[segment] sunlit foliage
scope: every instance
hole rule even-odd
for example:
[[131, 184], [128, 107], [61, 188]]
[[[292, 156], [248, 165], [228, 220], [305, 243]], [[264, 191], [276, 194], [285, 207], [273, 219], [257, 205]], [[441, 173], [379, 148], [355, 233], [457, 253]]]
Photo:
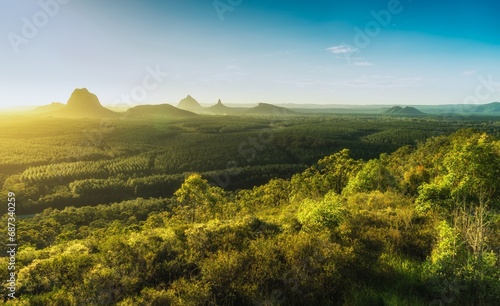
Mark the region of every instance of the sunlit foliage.
[[[337, 122], [327, 122], [337, 133], [360, 140], [347, 149], [339, 148], [316, 158], [316, 163], [307, 161], [320, 152], [337, 146], [334, 134], [317, 129], [309, 120], [291, 122], [288, 132], [284, 121], [272, 125], [276, 147], [259, 151], [252, 163], [227, 154], [239, 164], [227, 167], [228, 160], [209, 161], [215, 153], [205, 150], [206, 158], [192, 147], [196, 140], [223, 132], [235, 143], [248, 135], [234, 123], [223, 124], [213, 119], [189, 122], [171, 122], [168, 133], [163, 132], [167, 125], [154, 122], [148, 124], [161, 131], [142, 138], [140, 132], [127, 129], [139, 122], [120, 126], [132, 134], [126, 135], [118, 129], [109, 130], [121, 141], [135, 137], [137, 146], [129, 151], [114, 145], [112, 138], [107, 138], [109, 146], [103, 145], [95, 160], [62, 158], [48, 162], [47, 157], [30, 159], [26, 163], [9, 164], [2, 191], [13, 190], [26, 207], [45, 209], [41, 213], [18, 220], [19, 251], [17, 255], [18, 301], [6, 301], [6, 305], [427, 305], [432, 304], [495, 305], [500, 298], [500, 184], [500, 143], [494, 134], [467, 130], [422, 141], [433, 132], [422, 132], [421, 142], [397, 137], [397, 132], [365, 131], [361, 120], [351, 118], [353, 127]], [[396, 144], [401, 149], [360, 154], [363, 142]], [[193, 134], [187, 144], [175, 143], [181, 153], [174, 153], [165, 145], [183, 133]], [[271, 126], [262, 119], [250, 119], [244, 129], [258, 132]], [[196, 171], [187, 172], [191, 157], [204, 164]], [[226, 180], [239, 187], [229, 188], [217, 185], [213, 177]], [[39, 132], [24, 130], [18, 134], [28, 140]], [[220, 147], [218, 152], [226, 150], [221, 139], [204, 148]], [[274, 163], [273, 154], [279, 151], [278, 159], [287, 156], [279, 163]], [[1, 269], [0, 278], [8, 279], [7, 270]], [[9, 258], [0, 256], [0, 265], [5, 266]], [[195, 156], [178, 157], [188, 151]], [[317, 131], [322, 137], [315, 138], [311, 131]], [[395, 126], [394, 121], [386, 121], [387, 126]], [[298, 157], [302, 151], [307, 153], [304, 159]]]

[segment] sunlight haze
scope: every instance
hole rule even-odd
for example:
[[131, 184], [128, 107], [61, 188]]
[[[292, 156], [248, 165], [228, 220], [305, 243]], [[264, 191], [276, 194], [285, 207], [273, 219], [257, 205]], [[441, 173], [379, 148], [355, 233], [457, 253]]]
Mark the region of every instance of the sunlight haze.
[[0, 14], [0, 27], [2, 31], [0, 66], [0, 107], [48, 104], [52, 102], [66, 103], [74, 88], [86, 87], [97, 95], [103, 104], [111, 106], [156, 103], [176, 103], [189, 94], [203, 104], [215, 104], [219, 98], [229, 104], [249, 103], [352, 104], [360, 105], [383, 104], [462, 104], [471, 95], [477, 96], [476, 88], [486, 82], [492, 85], [472, 103], [487, 103], [499, 100], [500, 34], [499, 3], [489, 1], [366, 1], [317, 1], [313, 3], [302, 1], [132, 1], [31, 0], [3, 2]]

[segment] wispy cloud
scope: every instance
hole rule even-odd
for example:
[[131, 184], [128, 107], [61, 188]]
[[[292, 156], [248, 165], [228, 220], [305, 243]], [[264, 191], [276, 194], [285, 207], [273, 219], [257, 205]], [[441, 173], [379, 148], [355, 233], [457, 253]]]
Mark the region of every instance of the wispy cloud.
[[356, 66], [373, 66], [373, 63], [365, 61], [360, 61], [362, 62], [354, 62], [353, 65]]
[[328, 51], [334, 54], [346, 54], [356, 52], [358, 51], [358, 49], [350, 46], [343, 45], [339, 45], [337, 46], [333, 46], [326, 49]]
[[352, 57], [352, 53], [356, 53], [360, 50], [350, 45], [340, 44], [342, 45], [332, 46], [326, 49], [328, 51], [331, 53], [336, 55], [336, 59], [348, 60], [347, 61], [348, 63], [352, 65], [360, 67], [373, 66], [373, 63], [369, 62], [365, 60], [361, 57]]
[[461, 74], [465, 76], [471, 76], [476, 74], [478, 72], [475, 70], [465, 70], [467, 71], [463, 71]]

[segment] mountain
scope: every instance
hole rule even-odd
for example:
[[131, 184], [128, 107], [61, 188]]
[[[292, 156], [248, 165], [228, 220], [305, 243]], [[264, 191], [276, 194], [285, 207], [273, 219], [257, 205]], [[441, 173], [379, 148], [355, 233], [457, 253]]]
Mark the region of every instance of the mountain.
[[180, 109], [171, 105], [167, 104], [161, 104], [157, 105], [142, 105], [131, 108], [127, 110], [128, 111], [124, 114], [133, 117], [162, 117], [174, 119], [177, 118], [186, 118], [197, 117], [198, 115], [192, 112]]
[[40, 106], [30, 111], [33, 113], [40, 114], [44, 113], [53, 112], [63, 109], [65, 106], [65, 104], [57, 102], [53, 102], [53, 103], [46, 105]]
[[289, 115], [298, 114], [284, 107], [276, 106], [271, 104], [265, 103], [259, 103], [258, 106], [257, 106], [246, 111], [245, 114], [262, 115]]
[[410, 107], [408, 106], [404, 108], [397, 114], [406, 115], [424, 115], [426, 114], [422, 112], [414, 107]]
[[402, 111], [404, 109], [400, 106], [395, 106], [391, 108], [384, 113], [388, 114], [396, 114]]
[[237, 113], [238, 111], [237, 109], [225, 106], [226, 105], [222, 104], [221, 100], [219, 99], [217, 104], [214, 105], [207, 108], [207, 112], [213, 114], [217, 114], [224, 115]]
[[500, 113], [500, 102], [493, 102], [491, 103], [477, 106], [474, 111], [474, 113], [480, 113], [489, 114], [496, 113]]
[[403, 108], [399, 106], [396, 106], [391, 108], [385, 112], [387, 114], [396, 115], [413, 116], [417, 116], [424, 115], [426, 114], [422, 112], [414, 107], [412, 107], [408, 106]]
[[190, 111], [195, 111], [193, 112], [200, 111], [201, 111], [205, 108], [199, 104], [199, 102], [189, 95], [188, 96], [180, 101], [177, 107], [177, 108]]
[[108, 109], [102, 106], [99, 100], [95, 94], [89, 92], [86, 88], [74, 90], [66, 105], [58, 110], [45, 114], [49, 114], [58, 117], [83, 118], [104, 118], [117, 117], [119, 114]]

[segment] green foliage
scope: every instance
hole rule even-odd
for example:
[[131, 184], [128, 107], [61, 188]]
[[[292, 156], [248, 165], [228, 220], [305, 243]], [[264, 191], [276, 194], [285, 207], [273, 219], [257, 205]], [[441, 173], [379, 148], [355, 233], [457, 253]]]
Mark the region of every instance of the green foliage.
[[187, 219], [193, 222], [209, 220], [209, 219], [216, 218], [222, 214], [222, 210], [221, 209], [225, 202], [224, 190], [218, 187], [210, 186], [207, 181], [202, 178], [199, 174], [194, 174], [189, 176], [178, 190], [174, 194], [180, 205], [176, 213], [185, 215]]
[[332, 190], [339, 195], [347, 185], [350, 179], [359, 169], [360, 163], [349, 156], [350, 152], [348, 149], [344, 149], [339, 152], [321, 159], [316, 166], [311, 167], [302, 173], [293, 176], [291, 180], [292, 192], [291, 198], [295, 201], [299, 201], [305, 198], [313, 198], [325, 195], [328, 191]]
[[263, 185], [254, 187], [252, 190], [243, 190], [238, 192], [237, 197], [237, 202], [240, 210], [247, 212], [254, 212], [265, 207], [282, 206], [289, 204], [290, 197], [291, 185], [289, 181], [281, 179], [273, 179]]
[[103, 191], [105, 191], [107, 196], [115, 194], [116, 195], [120, 195], [123, 193], [131, 193], [125, 181], [118, 179], [108, 179], [104, 180], [94, 179], [88, 179], [84, 180], [75, 181], [69, 184], [69, 187], [73, 196], [77, 197], [79, 196], [94, 195], [98, 194], [102, 196]]
[[[494, 305], [500, 298], [500, 222], [499, 211], [500, 143], [490, 134], [468, 130], [451, 135], [430, 138], [438, 128], [449, 133], [464, 125], [494, 129], [494, 123], [476, 120], [441, 123], [432, 119], [312, 116], [271, 122], [264, 118], [204, 118], [169, 122], [136, 120], [114, 123], [113, 136], [101, 135], [105, 141], [96, 145], [83, 145], [75, 138], [83, 126], [91, 130], [98, 126], [96, 121], [65, 122], [69, 127], [61, 132], [60, 123], [47, 120], [47, 134], [41, 133], [40, 122], [17, 124], [6, 129], [34, 148], [23, 152], [12, 147], [11, 156], [0, 162], [4, 191], [14, 191], [21, 205], [31, 211], [46, 209], [37, 215], [18, 219], [18, 241], [17, 268], [19, 301], [6, 301], [7, 305], [423, 305], [450, 301], [470, 305]], [[0, 130], [0, 140], [10, 139], [7, 132]], [[4, 255], [0, 260], [0, 266], [6, 266], [9, 258]], [[0, 279], [8, 279], [8, 270], [2, 269]], [[407, 146], [387, 155], [402, 144]], [[266, 133], [273, 137], [255, 138]], [[5, 225], [8, 215], [0, 218]]]
[[443, 179], [443, 183], [451, 188], [451, 197], [457, 202], [464, 202], [471, 203], [500, 205], [500, 183], [498, 179], [500, 176], [500, 152], [498, 149], [498, 144], [489, 136], [485, 134], [476, 134], [464, 139], [457, 139], [454, 144], [453, 150], [445, 157], [444, 163], [447, 173]]
[[340, 197], [331, 190], [321, 201], [316, 201], [308, 199], [303, 200], [299, 207], [297, 218], [302, 225], [304, 229], [311, 230], [317, 230], [322, 228], [331, 229], [337, 228], [344, 218], [347, 212]]
[[444, 208], [447, 212], [451, 212], [455, 208], [463, 206], [470, 207], [481, 205], [492, 205], [498, 208], [500, 201], [500, 186], [498, 180], [500, 176], [500, 151], [496, 148], [498, 144], [485, 134], [479, 134], [465, 135], [457, 134], [454, 138], [453, 146], [442, 162], [442, 174], [436, 177], [432, 183], [421, 185], [417, 202], [421, 209], [425, 210], [433, 206]]
[[395, 187], [395, 180], [391, 172], [389, 171], [388, 166], [389, 160], [387, 154], [382, 154], [379, 159], [373, 159], [367, 162], [350, 182], [346, 187], [346, 192], [350, 193], [361, 192], [366, 192], [376, 190], [382, 191], [383, 192]]
[[[196, 171], [227, 190], [247, 189], [264, 184], [272, 178], [288, 179], [323, 157], [348, 147], [354, 158], [372, 159], [383, 153], [390, 153], [403, 144], [412, 144], [424, 140], [440, 131], [448, 133], [462, 127], [474, 127], [490, 131], [495, 130], [495, 122], [476, 120], [445, 122], [431, 118], [381, 118], [369, 116], [334, 115], [278, 118], [265, 118], [230, 116], [220, 117], [204, 116], [194, 119], [171, 121], [159, 118], [153, 119], [116, 120], [104, 123], [99, 120], [21, 119], [2, 124], [0, 131], [1, 148], [0, 153], [0, 184], [6, 183], [2, 193], [14, 190], [19, 192], [21, 199], [19, 213], [35, 213], [49, 207], [61, 209], [69, 205], [80, 206], [101, 204], [107, 201], [129, 200], [135, 197], [170, 197], [181, 184], [186, 172]], [[109, 198], [102, 201], [84, 196], [77, 199], [60, 192], [62, 186], [68, 187], [70, 183], [88, 179], [122, 179], [134, 190], [133, 196], [126, 192], [121, 198]], [[328, 190], [328, 184], [337, 184], [335, 192], [340, 193], [345, 183], [345, 177], [337, 170], [333, 169], [330, 183], [321, 182], [306, 175], [298, 182], [304, 184], [314, 184], [321, 189], [316, 196], [323, 196]], [[435, 156], [427, 153], [437, 149], [445, 153], [445, 148], [437, 141], [435, 146], [428, 145], [417, 152], [419, 158], [409, 160], [422, 160], [422, 164], [402, 163], [414, 167], [423, 166], [430, 176], [434, 175], [434, 162], [425, 156]], [[429, 181], [424, 177], [413, 177], [405, 188], [416, 195], [419, 180]], [[412, 169], [403, 167], [403, 172], [394, 175], [399, 183], [403, 183], [403, 175]], [[303, 187], [297, 200], [313, 196]], [[331, 165], [343, 163], [331, 163], [328, 156], [324, 162]]]
[[430, 259], [430, 268], [433, 275], [441, 275], [448, 277], [453, 274], [453, 270], [456, 266], [459, 260], [459, 256], [463, 256], [463, 254], [458, 254], [462, 243], [458, 234], [453, 227], [452, 227], [445, 221], [441, 221], [437, 227], [438, 235], [437, 243], [432, 252]]
[[359, 162], [353, 159], [349, 156], [350, 152], [348, 149], [343, 149], [338, 153], [331, 155], [320, 160], [318, 164], [319, 171], [330, 184], [331, 188], [327, 190], [332, 190], [339, 195], [347, 185], [351, 176], [357, 171], [359, 166]]
[[419, 195], [416, 201], [417, 208], [419, 212], [424, 213], [429, 211], [433, 209], [437, 211], [442, 211], [443, 209], [446, 211], [450, 211], [453, 206], [453, 202], [450, 196], [450, 189], [446, 186], [439, 184], [432, 184], [424, 183], [419, 186]]

